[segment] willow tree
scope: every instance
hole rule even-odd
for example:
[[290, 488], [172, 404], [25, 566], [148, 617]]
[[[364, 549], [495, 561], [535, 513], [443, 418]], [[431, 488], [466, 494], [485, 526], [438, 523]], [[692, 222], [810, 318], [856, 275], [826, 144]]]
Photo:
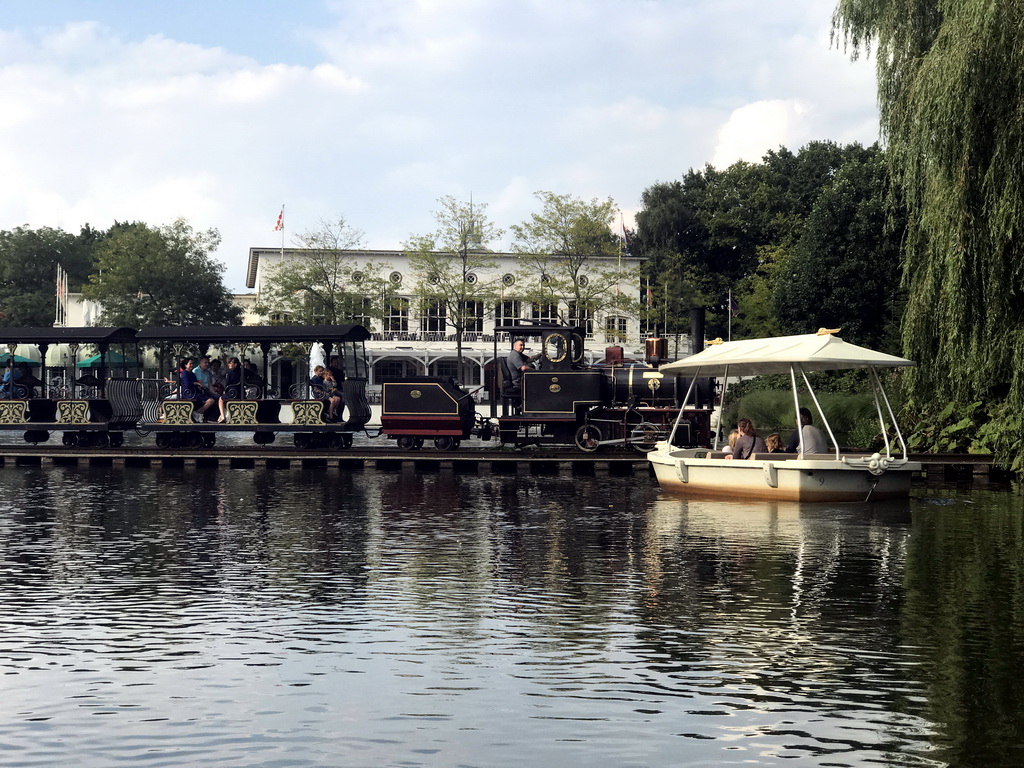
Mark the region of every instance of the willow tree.
[[1024, 356], [1024, 262], [1022, 248], [1024, 224], [1024, 4], [1013, 0], [840, 0], [833, 18], [833, 30], [857, 56], [861, 51], [875, 52], [881, 124], [887, 143], [892, 175], [907, 207], [908, 227], [904, 248], [904, 276], [909, 296], [903, 323], [904, 350], [920, 364], [912, 383], [916, 392], [935, 403], [999, 400], [1008, 394], [1006, 414], [1024, 405], [1024, 367], [1014, 364]]

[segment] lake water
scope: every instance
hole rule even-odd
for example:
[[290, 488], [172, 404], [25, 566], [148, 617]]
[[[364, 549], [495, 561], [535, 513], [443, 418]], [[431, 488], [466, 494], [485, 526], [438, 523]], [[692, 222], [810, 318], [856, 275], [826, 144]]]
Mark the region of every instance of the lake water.
[[572, 478], [230, 470], [8, 468], [0, 470], [0, 765], [7, 766], [771, 766], [1020, 766], [1024, 760], [1024, 535], [1021, 498], [1011, 492], [919, 488], [905, 505], [849, 506], [690, 502], [662, 495], [648, 478]]

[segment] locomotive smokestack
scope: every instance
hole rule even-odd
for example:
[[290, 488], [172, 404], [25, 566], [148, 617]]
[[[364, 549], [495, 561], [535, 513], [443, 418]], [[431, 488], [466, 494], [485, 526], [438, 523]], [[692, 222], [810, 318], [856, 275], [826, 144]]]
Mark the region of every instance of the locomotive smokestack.
[[705, 332], [705, 308], [691, 308], [690, 315], [690, 328], [691, 350], [692, 354], [696, 354], [704, 350]]

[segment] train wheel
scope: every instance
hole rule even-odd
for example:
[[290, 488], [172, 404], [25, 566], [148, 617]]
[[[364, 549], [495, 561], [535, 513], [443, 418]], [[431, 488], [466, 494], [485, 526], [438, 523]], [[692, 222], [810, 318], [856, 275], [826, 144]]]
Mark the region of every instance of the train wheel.
[[417, 444], [417, 440], [415, 437], [408, 435], [402, 435], [397, 438], [397, 447], [401, 450], [414, 450], [418, 448]]
[[216, 445], [216, 434], [212, 433], [203, 433], [203, 448], [210, 448]]
[[77, 447], [79, 443], [78, 434], [73, 432], [65, 432], [62, 436], [62, 442], [65, 447]]
[[173, 439], [171, 434], [165, 433], [161, 433], [156, 436], [156, 446], [161, 449], [168, 449], [173, 447]]
[[458, 442], [454, 437], [448, 436], [443, 436], [435, 438], [434, 443], [435, 448], [440, 451], [449, 451], [453, 450], [457, 447]]
[[92, 440], [90, 442], [90, 447], [101, 448], [107, 448], [110, 444], [109, 434], [105, 432], [97, 432], [92, 436]]
[[353, 435], [346, 433], [341, 435], [341, 447], [344, 449], [350, 449], [353, 444]]
[[311, 436], [305, 433], [298, 433], [294, 435], [294, 444], [296, 448], [304, 450], [310, 448], [312, 443]]
[[633, 427], [630, 433], [630, 446], [634, 451], [645, 454], [654, 450], [657, 442], [662, 437], [662, 431], [654, 424], [647, 421]]
[[585, 424], [577, 430], [575, 437], [575, 444], [581, 451], [590, 452], [595, 452], [599, 450], [601, 441], [603, 437], [600, 429], [593, 425]]
[[184, 436], [183, 443], [184, 447], [190, 449], [198, 449], [203, 447], [203, 437], [202, 433], [196, 432], [189, 432]]
[[123, 446], [123, 433], [109, 433], [110, 442], [110, 446], [115, 448]]
[[50, 432], [43, 430], [29, 430], [24, 433], [23, 437], [25, 441], [34, 445], [36, 444], [48, 442], [50, 436]]

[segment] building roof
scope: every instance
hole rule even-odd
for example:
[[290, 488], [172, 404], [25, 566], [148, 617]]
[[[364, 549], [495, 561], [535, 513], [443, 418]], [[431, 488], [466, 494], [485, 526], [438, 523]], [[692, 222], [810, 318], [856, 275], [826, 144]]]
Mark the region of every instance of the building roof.
[[370, 332], [363, 325], [348, 325], [292, 326], [212, 326], [190, 327], [153, 327], [140, 330], [137, 335], [139, 342], [169, 341], [237, 344], [241, 343], [256, 344], [262, 343], [363, 341], [370, 339]]
[[136, 333], [134, 329], [126, 327], [107, 327], [88, 326], [84, 327], [0, 327], [0, 344], [68, 344], [72, 343], [101, 345], [132, 343], [136, 342]]

